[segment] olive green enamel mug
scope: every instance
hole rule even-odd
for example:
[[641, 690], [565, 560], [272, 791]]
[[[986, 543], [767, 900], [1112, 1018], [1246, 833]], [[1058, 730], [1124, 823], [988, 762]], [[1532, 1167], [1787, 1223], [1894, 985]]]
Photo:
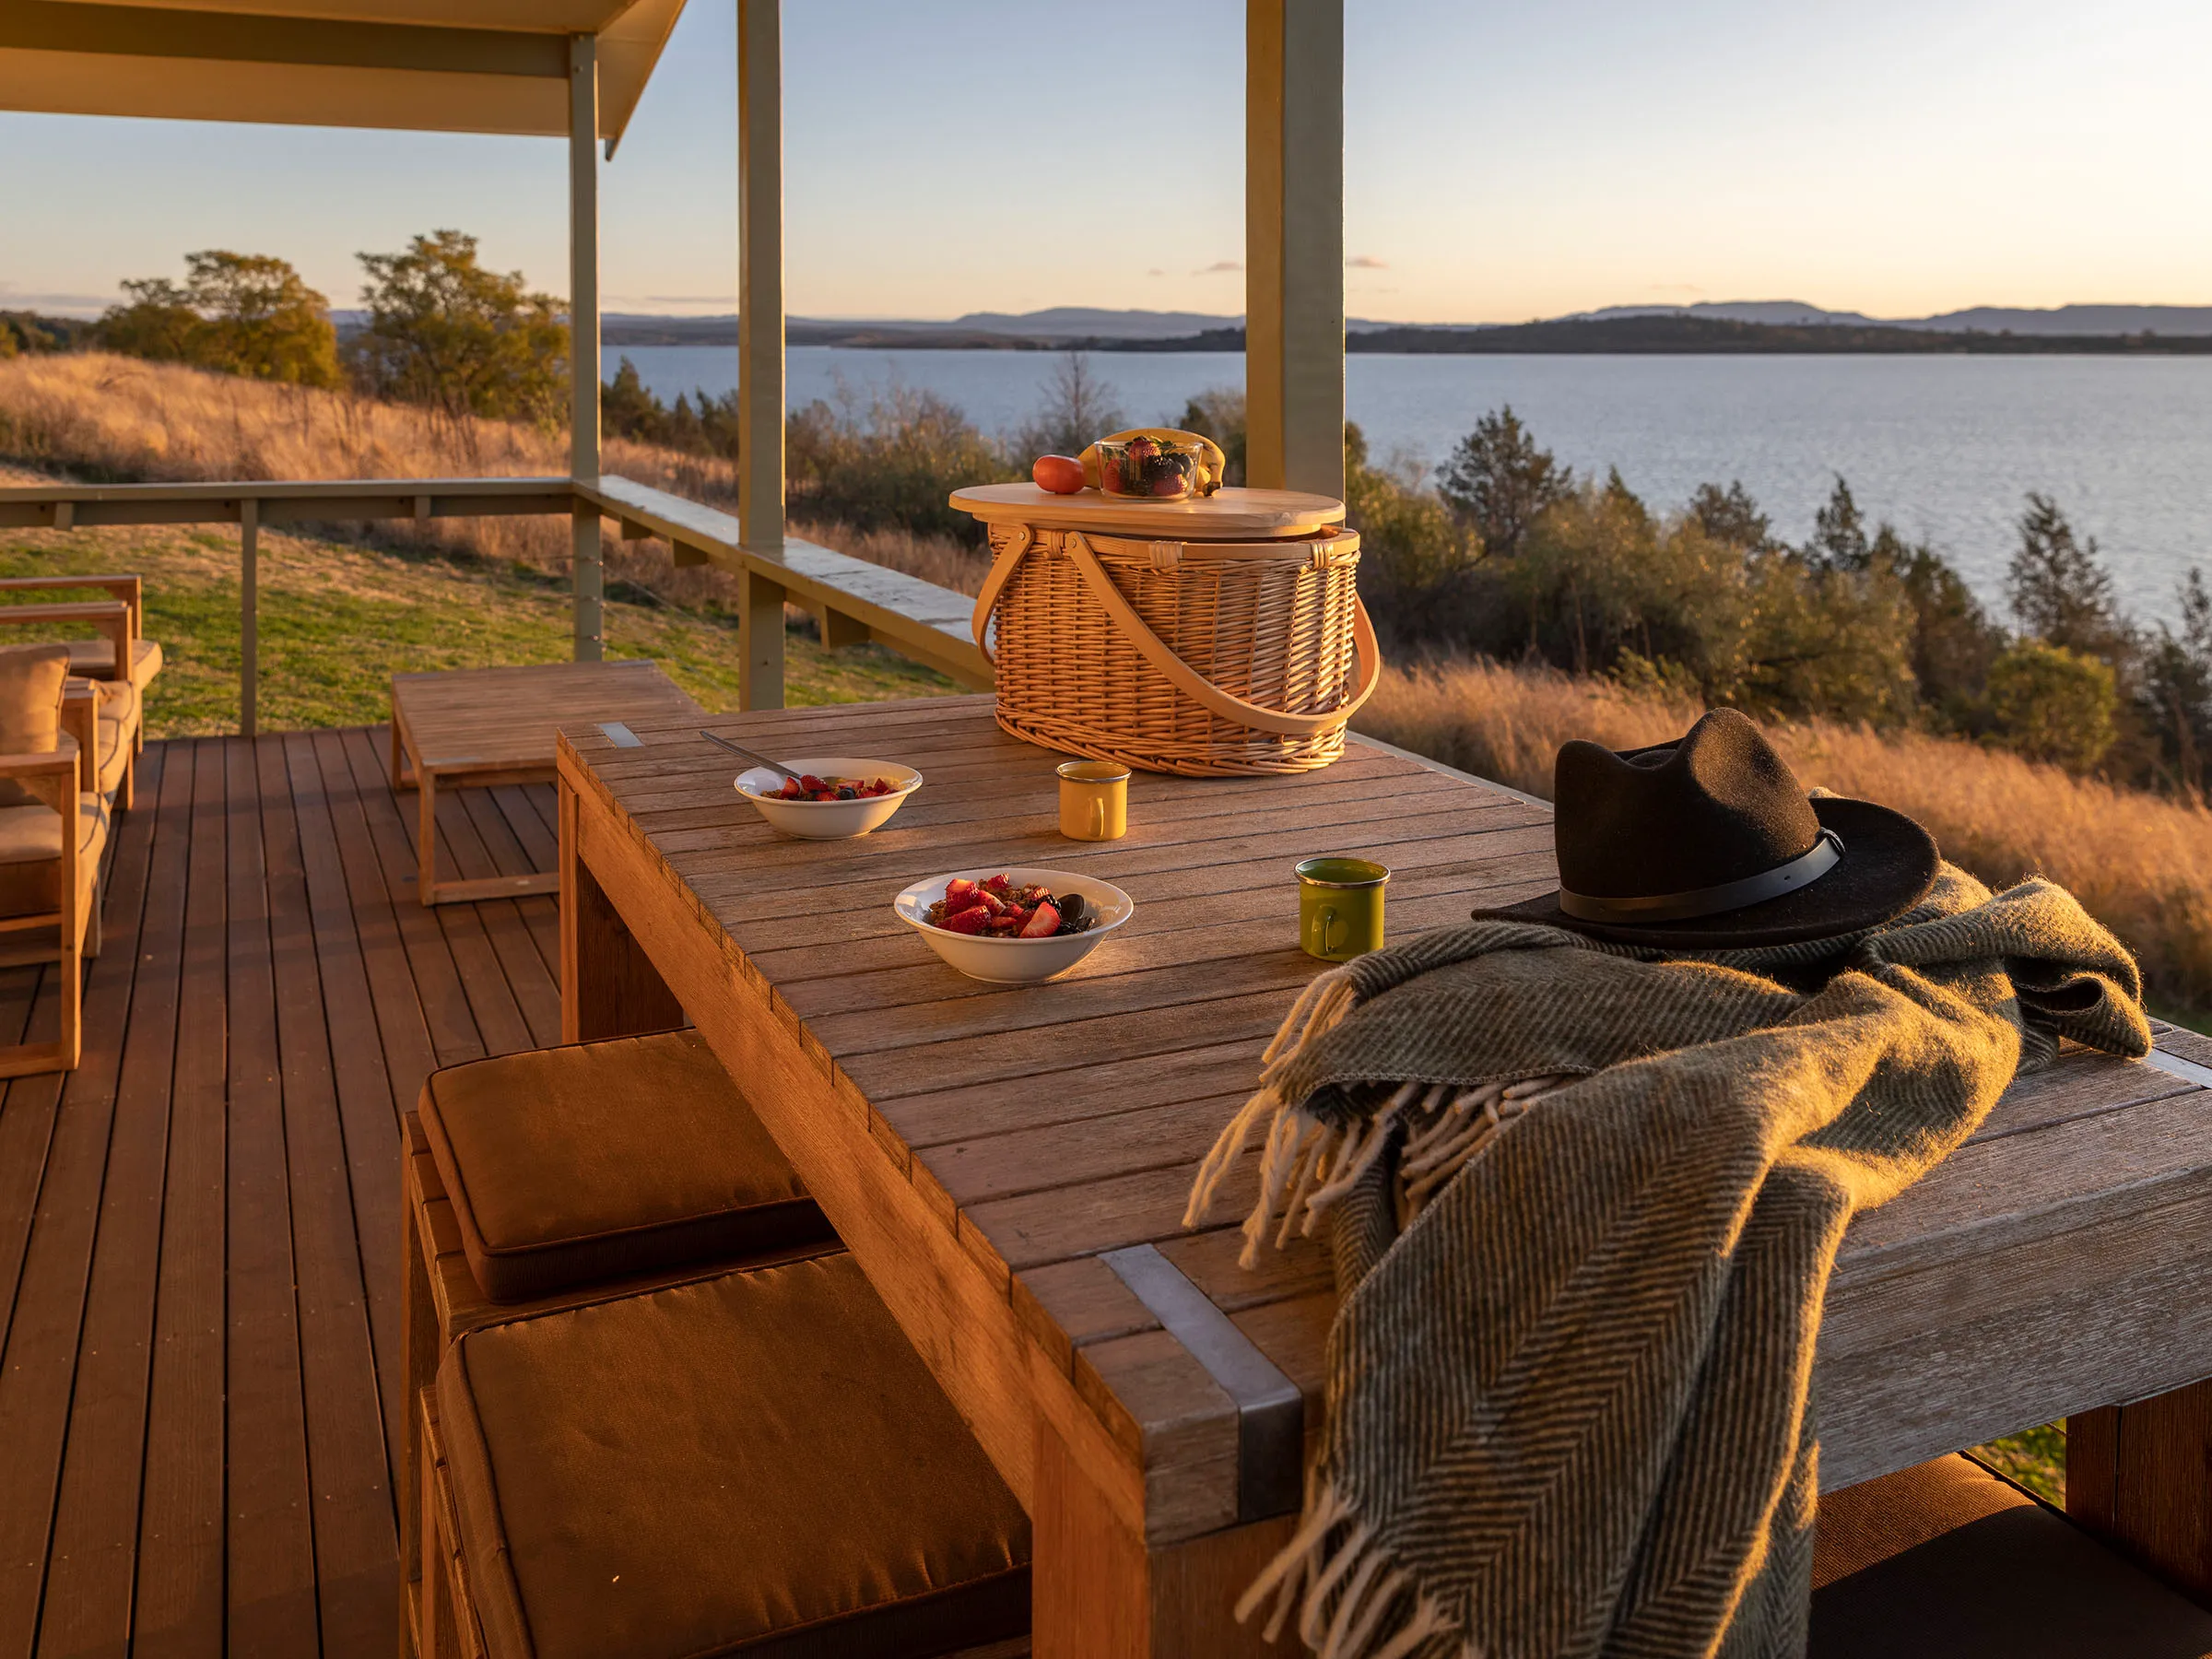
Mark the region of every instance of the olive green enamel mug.
[[1307, 859], [1295, 867], [1300, 885], [1300, 943], [1306, 953], [1320, 959], [1341, 963], [1382, 947], [1384, 941], [1384, 888], [1392, 872], [1383, 865], [1359, 859], [1324, 856]]

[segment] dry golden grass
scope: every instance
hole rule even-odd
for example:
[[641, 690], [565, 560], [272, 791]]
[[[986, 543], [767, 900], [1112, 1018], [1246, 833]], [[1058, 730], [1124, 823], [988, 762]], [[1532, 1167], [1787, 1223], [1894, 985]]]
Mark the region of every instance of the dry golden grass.
[[[566, 434], [508, 422], [448, 418], [429, 410], [352, 394], [265, 382], [100, 352], [0, 359], [0, 457], [28, 467], [94, 482], [565, 476], [568, 470]], [[375, 538], [437, 547], [551, 571], [568, 568], [569, 526], [547, 517], [380, 524]], [[857, 534], [837, 525], [793, 525], [794, 535], [972, 594], [982, 583], [981, 557], [949, 540], [890, 531]], [[736, 510], [737, 477], [733, 463], [615, 439], [603, 445], [604, 470], [731, 512]], [[676, 604], [735, 598], [719, 573], [696, 567], [677, 571], [662, 543], [608, 539], [604, 547], [608, 582], [632, 582]]]
[[[1947, 858], [1995, 887], [2040, 873], [2067, 887], [2138, 955], [2155, 999], [2174, 1010], [2212, 1010], [2212, 814], [2201, 806], [2088, 781], [1962, 741], [1810, 722], [1772, 731], [1778, 744], [1805, 782], [1894, 806], [1928, 826]], [[1632, 692], [1605, 682], [1481, 663], [1386, 670], [1382, 686], [1355, 724], [1374, 736], [1548, 798], [1553, 756], [1560, 742], [1581, 736], [1620, 749], [1679, 735], [1700, 712], [1697, 705]]]

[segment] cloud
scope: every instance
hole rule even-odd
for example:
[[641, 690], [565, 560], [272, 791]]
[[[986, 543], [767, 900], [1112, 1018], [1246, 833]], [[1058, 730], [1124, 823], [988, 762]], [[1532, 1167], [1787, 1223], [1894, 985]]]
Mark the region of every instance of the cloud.
[[1359, 254], [1347, 259], [1346, 264], [1347, 269], [1382, 270], [1389, 268], [1387, 262], [1376, 256], [1366, 254]]
[[1193, 273], [1197, 276], [1239, 273], [1244, 269], [1241, 262], [1231, 260], [1219, 260]]

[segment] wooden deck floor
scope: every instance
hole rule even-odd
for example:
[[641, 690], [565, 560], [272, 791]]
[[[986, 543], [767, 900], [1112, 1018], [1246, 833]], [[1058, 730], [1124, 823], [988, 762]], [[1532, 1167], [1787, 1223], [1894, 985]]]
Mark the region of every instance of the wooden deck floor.
[[[390, 1459], [400, 1394], [398, 1116], [433, 1066], [559, 1040], [557, 913], [548, 897], [424, 910], [414, 900], [413, 796], [394, 797], [385, 779], [381, 729], [150, 744], [142, 761], [137, 810], [120, 818], [105, 900], [106, 948], [88, 971], [85, 1062], [74, 1075], [15, 1080], [0, 1098], [0, 1659], [27, 1655], [392, 1655], [396, 1646], [396, 1571]], [[553, 867], [556, 841], [550, 786], [453, 794], [441, 800], [441, 865], [465, 877]], [[53, 1020], [51, 970], [0, 973], [0, 1041]]]

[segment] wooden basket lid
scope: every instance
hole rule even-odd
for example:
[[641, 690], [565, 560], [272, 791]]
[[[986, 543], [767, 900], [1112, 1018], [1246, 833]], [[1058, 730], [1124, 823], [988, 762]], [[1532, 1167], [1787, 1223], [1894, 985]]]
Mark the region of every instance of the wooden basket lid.
[[971, 487], [952, 493], [949, 504], [987, 524], [1002, 523], [1170, 539], [1203, 540], [1294, 537], [1343, 523], [1346, 509], [1341, 501], [1317, 494], [1273, 489], [1223, 488], [1211, 497], [1177, 501], [1153, 501], [1111, 497], [1090, 488], [1071, 495], [1050, 494], [1030, 482]]

